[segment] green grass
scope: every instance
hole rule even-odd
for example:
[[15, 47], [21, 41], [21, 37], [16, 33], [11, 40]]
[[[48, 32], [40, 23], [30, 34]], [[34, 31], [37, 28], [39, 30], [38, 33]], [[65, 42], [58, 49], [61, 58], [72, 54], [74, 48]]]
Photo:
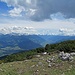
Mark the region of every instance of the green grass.
[[[75, 75], [75, 59], [73, 62], [63, 61], [59, 60], [56, 53], [55, 54], [47, 55], [40, 55], [42, 56], [38, 58], [36, 57], [32, 58], [32, 59], [21, 61], [17, 61], [6, 63], [4, 63], [0, 64], [0, 75]], [[56, 59], [57, 57], [57, 60], [55, 60], [55, 65], [53, 65], [53, 66], [49, 68], [48, 65], [49, 64], [45, 61], [48, 59], [53, 57], [54, 55]], [[39, 64], [40, 62], [41, 64], [42, 65]]]

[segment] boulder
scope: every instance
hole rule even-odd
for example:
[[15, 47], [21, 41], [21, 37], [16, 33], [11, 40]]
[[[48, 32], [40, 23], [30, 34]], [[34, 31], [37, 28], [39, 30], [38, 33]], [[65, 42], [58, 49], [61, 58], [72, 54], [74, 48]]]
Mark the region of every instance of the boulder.
[[60, 52], [58, 57], [62, 60], [66, 60], [70, 61], [73, 60], [72, 54], [70, 53], [64, 53], [63, 51], [61, 52]]

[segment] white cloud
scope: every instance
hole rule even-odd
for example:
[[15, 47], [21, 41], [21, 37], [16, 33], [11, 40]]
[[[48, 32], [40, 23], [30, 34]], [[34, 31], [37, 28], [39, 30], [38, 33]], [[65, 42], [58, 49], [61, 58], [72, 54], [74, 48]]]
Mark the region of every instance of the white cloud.
[[62, 28], [60, 29], [59, 30], [60, 34], [63, 35], [75, 35], [75, 29], [66, 28]]
[[9, 16], [6, 14], [1, 14], [1, 16]]
[[29, 4], [31, 4], [31, 0], [27, 0], [25, 1]]
[[[10, 16], [12, 17], [16, 17], [18, 19], [12, 18], [10, 18], [7, 13], [7, 16], [6, 14], [2, 14], [4, 17], [1, 17], [0, 20], [0, 25], [3, 26], [3, 22], [5, 26], [13, 25], [26, 26], [30, 26], [35, 28], [36, 29], [48, 29], [53, 31], [50, 32], [49, 30], [49, 33], [53, 33], [53, 34], [57, 33], [61, 33], [66, 34], [64, 33], [71, 34], [75, 32], [74, 30], [75, 28], [75, 6], [74, 8], [75, 4], [75, 0], [0, 0], [1, 1], [6, 2], [8, 6], [8, 7], [13, 6], [13, 9], [11, 9], [8, 11]], [[30, 19], [33, 20], [35, 21], [30, 21]], [[52, 20], [49, 19], [51, 18]], [[5, 17], [5, 19], [3, 18]], [[73, 28], [73, 32], [72, 30]], [[43, 20], [45, 21], [42, 21]], [[42, 34], [42, 31], [41, 32]]]
[[0, 33], [3, 34], [9, 34], [13, 33], [22, 34], [20, 35], [25, 34], [36, 34], [37, 31], [32, 27], [19, 26], [11, 26], [5, 27], [7, 26], [3, 27], [0, 27]]
[[22, 16], [21, 12], [26, 10], [22, 7], [16, 8], [15, 6], [15, 8], [9, 11], [10, 16], [13, 17], [18, 17]]
[[[20, 20], [14, 19], [0, 19], [0, 28], [3, 27], [7, 27], [7, 29], [10, 25], [10, 27], [14, 26], [17, 26], [24, 27], [22, 26], [27, 27], [32, 27], [36, 30], [38, 30], [38, 33], [42, 34], [46, 34], [59, 35], [57, 34], [64, 35], [75, 35], [75, 23], [71, 22], [73, 21], [63, 20], [46, 20], [41, 22], [29, 21], [30, 20], [27, 21], [19, 19]], [[5, 23], [4, 24], [4, 22], [5, 22]]]
[[28, 12], [24, 15], [26, 16], [30, 18], [30, 17], [34, 15], [37, 10], [35, 9], [29, 9], [25, 12]]
[[73, 32], [75, 30], [71, 29], [63, 28], [58, 30], [61, 32]]
[[[24, 17], [28, 17], [28, 18], [34, 15], [36, 11], [36, 1], [38, 0], [32, 0], [34, 1], [30, 0], [0, 0], [7, 3], [8, 7], [13, 6], [14, 8], [9, 11], [9, 15], [13, 17], [17, 17], [21, 16], [24, 18]], [[23, 15], [24, 16], [22, 16], [22, 15]]]
[[64, 20], [66, 16], [63, 14], [59, 12], [55, 13], [50, 15], [50, 16], [52, 20]]

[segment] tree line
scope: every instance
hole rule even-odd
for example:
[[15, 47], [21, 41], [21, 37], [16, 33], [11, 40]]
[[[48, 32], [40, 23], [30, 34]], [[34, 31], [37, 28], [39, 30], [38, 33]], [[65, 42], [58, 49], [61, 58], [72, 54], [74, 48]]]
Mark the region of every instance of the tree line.
[[67, 41], [66, 41], [54, 44], [48, 44], [44, 47], [33, 49], [34, 50], [25, 51], [13, 54], [6, 56], [4, 57], [6, 58], [1, 59], [0, 62], [1, 63], [11, 62], [16, 61], [20, 61], [28, 59], [32, 59], [34, 56], [35, 55], [39, 54], [37, 53], [50, 52], [48, 53], [53, 52], [63, 51], [66, 52], [75, 52], [75, 40], [69, 40]]

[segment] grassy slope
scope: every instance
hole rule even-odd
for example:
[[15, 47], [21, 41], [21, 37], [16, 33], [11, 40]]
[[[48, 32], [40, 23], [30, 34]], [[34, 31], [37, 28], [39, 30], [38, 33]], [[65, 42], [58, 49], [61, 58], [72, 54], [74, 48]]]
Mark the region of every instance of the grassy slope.
[[25, 52], [15, 53], [17, 54], [12, 54], [6, 57], [5, 59], [1, 60], [0, 59], [0, 63], [3, 62], [10, 62], [15, 61], [22, 60], [30, 58], [32, 58], [34, 54], [35, 55], [38, 53], [44, 52], [44, 51], [48, 52], [52, 52], [57, 51], [55, 52], [59, 51], [63, 51], [64, 50], [66, 52], [75, 52], [75, 40], [70, 40], [72, 41], [65, 41], [60, 43], [54, 44], [49, 44], [51, 45], [48, 44], [44, 47], [46, 48], [39, 48]]
[[[8, 63], [0, 64], [0, 75], [75, 75], [75, 57], [73, 62], [63, 61], [59, 60], [57, 56], [59, 54], [53, 53], [55, 54], [48, 55], [42, 55], [42, 56], [38, 58], [36, 57], [29, 60], [20, 61], [12, 62]], [[52, 57], [53, 55], [56, 56], [54, 57], [58, 59], [56, 60], [55, 61], [54, 63], [56, 64], [54, 65], [53, 66], [49, 68], [48, 65], [48, 63], [46, 61], [47, 59]]]
[[[75, 75], [75, 58], [74, 56], [74, 60], [73, 62], [63, 61], [59, 60], [58, 58], [58, 54], [53, 52], [52, 53], [54, 54], [48, 55], [41, 55], [39, 58], [35, 57], [32, 55], [38, 54], [38, 52], [44, 50], [44, 48], [38, 48], [38, 49], [26, 52], [25, 54], [25, 52], [14, 54], [9, 56], [4, 59], [7, 63], [4, 63], [0, 64], [0, 75]], [[61, 50], [59, 49], [63, 50], [62, 49], [66, 51], [68, 50], [72, 50], [72, 48], [74, 52], [75, 50], [75, 41], [65, 41], [67, 42], [58, 43], [60, 44], [48, 45], [46, 46], [45, 49], [46, 50], [49, 52], [53, 50], [55, 51], [56, 49]], [[48, 64], [50, 64], [46, 62], [46, 60], [53, 57], [54, 55], [56, 60], [57, 58], [57, 60], [54, 61], [54, 65], [52, 65], [49, 69]], [[34, 57], [33, 58], [28, 60], [25, 58], [29, 56], [29, 59], [31, 55], [32, 56]], [[3, 62], [2, 60], [1, 62]], [[19, 61], [20, 60], [22, 61]], [[11, 62], [12, 61], [14, 62]]]

